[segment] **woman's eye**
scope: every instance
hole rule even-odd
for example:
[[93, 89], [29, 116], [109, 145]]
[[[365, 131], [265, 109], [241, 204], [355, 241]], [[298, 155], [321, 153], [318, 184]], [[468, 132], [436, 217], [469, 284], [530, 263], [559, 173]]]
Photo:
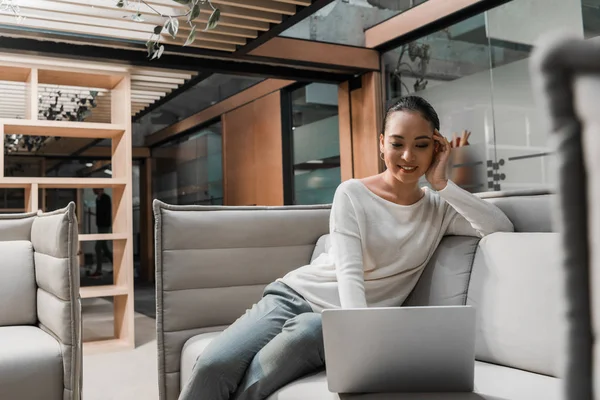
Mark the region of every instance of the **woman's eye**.
[[426, 148], [430, 145], [428, 144], [419, 144], [415, 147], [422, 148]]
[[402, 146], [401, 144], [395, 143], [390, 143], [392, 147], [393, 147], [397, 148]]

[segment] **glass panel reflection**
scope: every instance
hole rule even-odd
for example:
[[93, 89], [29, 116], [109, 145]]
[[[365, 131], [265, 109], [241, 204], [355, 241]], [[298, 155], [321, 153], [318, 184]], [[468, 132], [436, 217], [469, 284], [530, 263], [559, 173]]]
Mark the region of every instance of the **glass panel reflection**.
[[153, 197], [171, 204], [189, 205], [193, 204], [202, 205], [223, 205], [222, 144], [221, 137], [222, 131], [221, 122], [217, 122], [181, 139], [166, 144], [153, 151], [154, 164], [153, 169]]
[[339, 141], [339, 130], [337, 96], [338, 85], [314, 83], [296, 90], [292, 94], [293, 131], [294, 187], [295, 204], [303, 205], [308, 204], [326, 204], [332, 202], [335, 190], [341, 181]]

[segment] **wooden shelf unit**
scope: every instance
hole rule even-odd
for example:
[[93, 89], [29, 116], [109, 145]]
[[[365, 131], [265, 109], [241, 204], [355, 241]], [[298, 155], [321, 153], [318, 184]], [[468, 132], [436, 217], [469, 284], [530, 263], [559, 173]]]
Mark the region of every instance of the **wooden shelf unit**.
[[[83, 138], [112, 139], [111, 160], [113, 174], [111, 178], [5, 177], [4, 150], [0, 152], [0, 188], [20, 188], [25, 190], [25, 211], [37, 211], [39, 207], [38, 190], [49, 188], [112, 188], [113, 234], [79, 234], [79, 242], [102, 240], [113, 240], [113, 285], [83, 287], [79, 290], [81, 298], [113, 297], [114, 339], [84, 342], [85, 354], [131, 349], [135, 347], [134, 320], [132, 205], [132, 150], [131, 127], [131, 76], [125, 68], [117, 71], [110, 65], [80, 63], [76, 61], [27, 56], [22, 63], [0, 61], [0, 81], [25, 82], [26, 112], [25, 119], [0, 119], [0, 146], [4, 149], [5, 135], [13, 134]], [[111, 98], [110, 123], [100, 123], [38, 120], [38, 86], [49, 84], [109, 89]], [[81, 204], [78, 200], [78, 215], [81, 222]]]

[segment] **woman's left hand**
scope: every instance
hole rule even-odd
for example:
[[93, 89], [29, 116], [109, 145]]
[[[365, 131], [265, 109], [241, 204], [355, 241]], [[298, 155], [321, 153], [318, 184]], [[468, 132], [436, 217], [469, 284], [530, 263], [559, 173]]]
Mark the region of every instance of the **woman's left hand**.
[[434, 132], [433, 138], [435, 142], [435, 148], [433, 158], [431, 165], [426, 173], [426, 179], [436, 191], [443, 190], [446, 186], [448, 181], [447, 174], [448, 162], [451, 150], [451, 145], [449, 141], [436, 130]]

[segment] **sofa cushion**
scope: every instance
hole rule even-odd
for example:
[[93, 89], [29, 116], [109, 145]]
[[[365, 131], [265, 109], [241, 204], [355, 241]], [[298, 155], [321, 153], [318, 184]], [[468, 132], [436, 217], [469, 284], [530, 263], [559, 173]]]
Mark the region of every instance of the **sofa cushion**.
[[559, 250], [559, 236], [555, 233], [496, 233], [481, 239], [475, 259], [469, 287], [467, 304], [475, 306], [477, 310], [477, 331], [476, 354], [478, 360], [484, 361], [553, 376], [558, 376], [561, 323], [560, 319], [564, 301]]
[[37, 320], [36, 301], [36, 285], [32, 244], [28, 241], [8, 241], [4, 242], [0, 242], [0, 254], [2, 254], [2, 262], [0, 262], [0, 312], [0, 326], [23, 325], [31, 325], [35, 324]]
[[[282, 388], [270, 396], [267, 400], [360, 400], [525, 400], [541, 399], [548, 400], [560, 400], [560, 390], [559, 379], [510, 368], [480, 362], [476, 362], [475, 369], [475, 393], [451, 393], [429, 394], [415, 393], [391, 394], [339, 395], [328, 391], [325, 372], [318, 372], [300, 379]], [[181, 386], [185, 384], [190, 377], [195, 361], [204, 349], [220, 332], [212, 332], [198, 335], [193, 337], [186, 342], [182, 351], [181, 364]]]
[[404, 306], [453, 305], [466, 305], [468, 285], [479, 238], [459, 236], [447, 236], [442, 240], [422, 274], [417, 284], [405, 302]]
[[0, 399], [57, 400], [63, 400], [63, 363], [60, 345], [54, 338], [39, 328], [31, 326], [14, 326], [10, 327], [0, 327]]

